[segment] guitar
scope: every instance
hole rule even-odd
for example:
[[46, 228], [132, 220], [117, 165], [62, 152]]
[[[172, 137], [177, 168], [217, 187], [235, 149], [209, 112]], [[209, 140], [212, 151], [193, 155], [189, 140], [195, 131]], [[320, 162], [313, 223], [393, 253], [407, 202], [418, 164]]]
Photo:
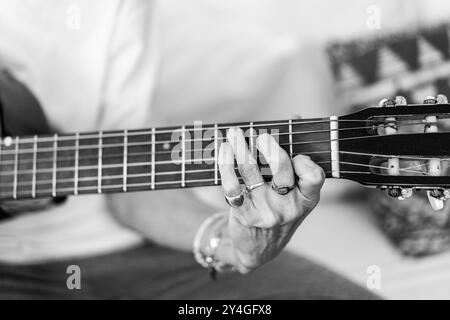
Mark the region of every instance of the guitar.
[[226, 130], [232, 126], [239, 126], [246, 132], [249, 146], [258, 160], [264, 177], [268, 182], [271, 178], [270, 171], [255, 147], [255, 138], [263, 132], [268, 132], [276, 138], [283, 149], [292, 157], [300, 154], [307, 155], [323, 168], [327, 178], [348, 179], [370, 187], [386, 190], [390, 196], [401, 199], [409, 198], [415, 190], [422, 189], [426, 190], [433, 209], [443, 208], [443, 200], [449, 198], [450, 132], [445, 130], [446, 121], [450, 119], [450, 105], [444, 95], [426, 98], [422, 104], [409, 105], [404, 98], [384, 99], [380, 107], [371, 107], [355, 113], [324, 118], [219, 124], [202, 126], [196, 125], [133, 130], [78, 133], [21, 135], [3, 136], [0, 145], [0, 200], [4, 202], [28, 199], [55, 198], [72, 195], [144, 191], [221, 185], [221, 179], [217, 162], [217, 152], [220, 145], [225, 139]]

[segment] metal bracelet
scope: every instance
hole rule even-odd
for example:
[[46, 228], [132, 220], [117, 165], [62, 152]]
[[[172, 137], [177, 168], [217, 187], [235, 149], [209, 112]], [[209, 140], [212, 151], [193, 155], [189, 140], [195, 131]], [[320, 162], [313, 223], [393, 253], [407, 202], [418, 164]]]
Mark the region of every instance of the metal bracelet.
[[[234, 267], [222, 261], [217, 260], [215, 256], [217, 248], [218, 248], [222, 240], [221, 226], [228, 221], [228, 213], [218, 213], [206, 219], [199, 228], [194, 239], [193, 251], [196, 261], [203, 267], [208, 269], [212, 278], [216, 280], [217, 273], [223, 273], [229, 271], [234, 271]], [[208, 231], [212, 234], [208, 240], [204, 239]], [[211, 232], [210, 229], [216, 229]]]

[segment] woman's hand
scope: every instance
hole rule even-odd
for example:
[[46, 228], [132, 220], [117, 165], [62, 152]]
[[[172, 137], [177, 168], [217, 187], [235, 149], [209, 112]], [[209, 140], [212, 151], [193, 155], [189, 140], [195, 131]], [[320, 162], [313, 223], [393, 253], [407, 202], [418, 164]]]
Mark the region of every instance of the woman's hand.
[[[263, 134], [258, 137], [255, 144], [268, 163], [273, 174], [273, 184], [279, 188], [272, 188], [272, 184], [263, 182], [263, 178], [257, 164], [248, 147], [242, 130], [238, 128], [231, 128], [227, 134], [227, 142], [222, 144], [219, 153], [219, 166], [223, 190], [231, 205], [228, 227], [228, 232], [232, 245], [233, 264], [243, 273], [250, 271], [275, 257], [286, 245], [295, 231], [304, 219], [313, 209], [319, 201], [321, 188], [325, 178], [323, 170], [308, 157], [299, 155], [292, 160], [271, 135]], [[243, 191], [243, 187], [240, 183], [234, 169], [235, 158], [248, 191]]]

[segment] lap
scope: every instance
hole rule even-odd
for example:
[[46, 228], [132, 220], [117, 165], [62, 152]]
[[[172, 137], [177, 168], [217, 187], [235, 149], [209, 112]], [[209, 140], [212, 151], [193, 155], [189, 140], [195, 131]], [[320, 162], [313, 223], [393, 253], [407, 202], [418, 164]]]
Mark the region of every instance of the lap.
[[[370, 299], [375, 297], [369, 292], [333, 272], [302, 257], [286, 252], [262, 267], [246, 275], [235, 274], [219, 275], [218, 280], [212, 280], [204, 269], [197, 265], [191, 254], [151, 245], [141, 247], [96, 257], [29, 266], [0, 266], [0, 298], [50, 298], [76, 299], [80, 298], [115, 299], [322, 299]], [[67, 276], [66, 270], [69, 265], [78, 265], [81, 271], [81, 290], [68, 290], [66, 284]]]

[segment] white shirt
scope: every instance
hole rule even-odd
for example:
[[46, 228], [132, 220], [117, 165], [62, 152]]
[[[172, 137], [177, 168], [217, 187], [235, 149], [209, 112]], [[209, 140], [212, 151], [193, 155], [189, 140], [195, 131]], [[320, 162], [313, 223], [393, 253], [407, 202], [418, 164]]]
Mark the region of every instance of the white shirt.
[[[287, 34], [278, 35], [259, 23], [252, 22], [245, 16], [236, 15], [240, 2], [231, 8], [225, 3], [210, 0], [180, 2], [175, 0], [158, 2], [147, 0], [0, 0], [0, 64], [4, 64], [17, 78], [25, 83], [39, 99], [50, 122], [58, 130], [64, 132], [88, 131], [188, 123], [197, 120], [210, 122], [265, 119], [291, 116], [286, 111], [282, 114], [280, 104], [270, 113], [262, 113], [263, 106], [273, 105], [267, 95], [273, 96], [287, 70], [291, 70], [292, 63], [297, 54], [297, 39]], [[142, 241], [142, 237], [120, 225], [111, 217], [102, 196], [72, 197], [63, 205], [41, 213], [23, 216], [0, 224], [0, 261], [25, 263], [79, 256], [94, 255], [132, 246]], [[203, 188], [195, 192], [199, 199], [216, 207], [212, 212], [226, 207], [220, 188]], [[153, 196], [148, 211], [165, 208], [164, 198]], [[190, 210], [183, 203], [182, 210]]]
[[[42, 1], [22, 0], [0, 0], [0, 60], [16, 77], [27, 85], [40, 101], [51, 125], [58, 131], [71, 132], [143, 127], [149, 124], [158, 55], [157, 32], [153, 2], [149, 0], [46, 0]], [[0, 224], [0, 260], [9, 262], [18, 263], [94, 254], [131, 246], [141, 242], [141, 236], [120, 225], [112, 218], [106, 207], [104, 196], [93, 196], [72, 197], [64, 204], [42, 213], [26, 215]]]
[[[350, 35], [373, 37], [391, 30], [404, 30], [420, 23], [445, 21], [449, 10], [443, 10], [445, 0], [434, 0], [431, 8], [421, 9], [431, 1], [413, 0], [395, 2], [384, 0], [376, 1], [382, 11], [382, 27], [379, 31], [366, 28], [368, 1], [348, 0], [344, 6], [323, 0], [312, 3], [303, 1], [249, 0], [229, 0], [225, 2], [212, 0], [166, 0], [159, 2], [148, 0], [0, 0], [0, 62], [28, 86], [40, 101], [51, 124], [59, 131], [68, 132], [147, 127], [154, 124], [160, 125], [189, 123], [195, 120], [217, 122], [285, 118], [300, 114], [305, 117], [336, 114], [337, 99], [333, 94], [334, 84], [325, 54], [326, 43], [331, 38], [344, 38]], [[101, 196], [72, 197], [63, 205], [42, 213], [25, 216], [0, 224], [0, 260], [21, 263], [75, 256], [92, 255], [132, 246], [143, 240], [140, 236], [118, 224], [111, 216]], [[212, 187], [198, 192], [204, 201], [225, 207], [222, 194]], [[277, 17], [280, 21], [277, 33], [265, 25]], [[293, 34], [286, 29], [297, 29]]]

